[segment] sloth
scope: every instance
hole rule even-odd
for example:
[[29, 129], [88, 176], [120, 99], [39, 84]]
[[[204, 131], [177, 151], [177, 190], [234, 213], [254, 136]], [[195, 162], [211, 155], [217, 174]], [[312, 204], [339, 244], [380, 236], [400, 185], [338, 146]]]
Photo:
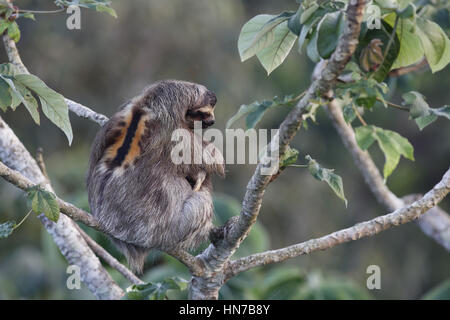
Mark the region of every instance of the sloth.
[[[215, 174], [224, 177], [224, 162], [221, 152], [211, 143], [204, 140], [193, 130], [196, 123], [200, 123], [203, 129], [215, 124], [214, 109], [217, 100], [215, 94], [202, 85], [176, 80], [165, 80], [152, 84], [140, 94], [121, 106], [97, 134], [92, 146], [87, 177], [88, 198], [92, 214], [97, 218], [100, 227], [124, 255], [133, 271], [142, 272], [144, 261], [150, 250], [155, 249], [167, 252], [178, 249], [190, 250], [207, 240], [213, 226], [212, 221], [214, 213], [211, 194], [212, 190], [211, 176]], [[174, 163], [172, 150], [177, 143], [173, 138], [173, 132], [180, 129], [189, 136], [182, 140], [183, 152], [191, 153], [190, 161], [178, 164]], [[192, 159], [195, 152], [201, 152], [201, 162], [196, 164]]]

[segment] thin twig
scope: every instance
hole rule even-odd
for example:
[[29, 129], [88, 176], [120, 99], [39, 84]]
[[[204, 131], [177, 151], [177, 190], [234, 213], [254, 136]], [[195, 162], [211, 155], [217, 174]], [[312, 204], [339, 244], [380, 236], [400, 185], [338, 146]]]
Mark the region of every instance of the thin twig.
[[58, 13], [62, 12], [66, 10], [66, 8], [60, 8], [62, 9], [52, 10], [35, 10], [19, 9], [18, 12], [23, 13], [41, 14], [49, 14]]
[[376, 100], [380, 102], [385, 103], [389, 106], [393, 108], [395, 108], [404, 111], [408, 112], [411, 110], [407, 107], [403, 106], [387, 101], [386, 101], [382, 99], [377, 97]]
[[[91, 215], [84, 210], [80, 209], [56, 196], [56, 200], [60, 208], [60, 211], [70, 217], [75, 221], [79, 221], [90, 227], [103, 232], [100, 227], [96, 219]], [[17, 171], [11, 169], [1, 162], [0, 163], [0, 176], [12, 184], [25, 191], [29, 188], [37, 185], [25, 177]]]
[[359, 121], [360, 121], [363, 126], [367, 126], [367, 124], [364, 119], [363, 119], [361, 115], [357, 109], [355, 105], [352, 105], [353, 110], [354, 110], [357, 117]]

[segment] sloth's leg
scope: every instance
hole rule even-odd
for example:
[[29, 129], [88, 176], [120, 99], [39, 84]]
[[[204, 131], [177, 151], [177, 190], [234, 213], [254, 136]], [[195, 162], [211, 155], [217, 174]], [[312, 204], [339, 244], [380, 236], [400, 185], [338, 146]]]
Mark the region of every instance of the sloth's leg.
[[186, 199], [183, 204], [181, 215], [177, 215], [176, 227], [178, 232], [175, 238], [181, 242], [181, 246], [187, 248], [193, 248], [202, 242], [208, 239], [210, 231], [213, 226], [212, 222], [213, 216], [213, 206], [211, 196], [209, 191], [201, 189], [200, 191], [194, 192]]

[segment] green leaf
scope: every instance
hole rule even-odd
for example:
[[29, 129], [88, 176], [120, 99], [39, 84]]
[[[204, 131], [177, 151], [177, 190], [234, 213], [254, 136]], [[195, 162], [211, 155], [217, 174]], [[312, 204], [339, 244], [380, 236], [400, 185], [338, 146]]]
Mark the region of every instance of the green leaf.
[[450, 120], [450, 106], [444, 106], [440, 108], [430, 108], [423, 95], [418, 92], [413, 91], [406, 93], [402, 96], [404, 101], [403, 104], [410, 105], [410, 118], [414, 120], [418, 126], [420, 130], [421, 130], [436, 120], [440, 116], [444, 117]]
[[288, 146], [288, 147], [284, 154], [280, 159], [280, 169], [282, 169], [290, 165], [295, 163], [297, 161], [299, 153], [299, 151], [295, 149]]
[[345, 14], [339, 10], [335, 12], [325, 14], [321, 21], [319, 23], [317, 27], [318, 32], [317, 35], [317, 51], [321, 58], [325, 59], [329, 58], [336, 48], [338, 41], [339, 37], [343, 30], [345, 25]]
[[6, 238], [10, 236], [14, 230], [14, 229], [16, 226], [16, 222], [14, 221], [7, 221], [7, 222], [0, 224], [0, 239], [2, 239]]
[[384, 9], [394, 9], [398, 8], [398, 4], [396, 0], [375, 0], [375, 3], [380, 7]]
[[100, 5], [96, 5], [96, 11], [101, 12], [105, 12], [109, 14], [115, 18], [117, 18], [118, 17], [116, 11], [112, 8], [106, 5], [98, 4]]
[[22, 17], [30, 19], [35, 21], [35, 17], [33, 13], [26, 12], [24, 13], [19, 15], [19, 17]]
[[[421, 45], [419, 37], [413, 32], [414, 25], [412, 21], [404, 19], [400, 19], [398, 24], [396, 33], [399, 39], [400, 45], [400, 49], [397, 57], [392, 66], [392, 69], [400, 68], [414, 64], [421, 60], [424, 55], [423, 49]], [[395, 21], [395, 13], [391, 13], [383, 19], [393, 28]]]
[[261, 102], [257, 101], [247, 105], [245, 104], [241, 105], [237, 113], [230, 118], [227, 122], [226, 127], [228, 129], [238, 120], [243, 117], [246, 117], [246, 129], [254, 128], [257, 124], [262, 118], [266, 111], [271, 108], [282, 106], [289, 106], [293, 103], [299, 99], [292, 97], [294, 96], [289, 95], [281, 99], [275, 96], [272, 101], [265, 100]]
[[256, 101], [248, 105], [244, 105], [246, 104], [241, 105], [237, 113], [230, 118], [227, 122], [226, 127], [227, 129], [231, 127], [233, 123], [234, 123], [243, 116], [247, 116], [246, 121], [246, 129], [253, 128], [261, 119], [268, 108], [272, 105], [272, 101], [264, 101], [261, 103]]
[[5, 112], [7, 109], [8, 106], [9, 108], [12, 104], [12, 99], [9, 86], [1, 77], [0, 80], [0, 109], [1, 109]]
[[344, 194], [343, 182], [341, 177], [333, 173], [334, 169], [327, 169], [322, 167], [313, 159], [308, 155], [304, 158], [308, 161], [308, 168], [312, 176], [314, 176], [317, 180], [321, 181], [325, 181], [338, 197], [344, 201], [346, 208], [348, 202]]
[[273, 15], [261, 14], [263, 15], [258, 15], [248, 21], [242, 28], [239, 36], [238, 43], [238, 48], [241, 59], [241, 61], [245, 61], [253, 56], [258, 52], [267, 46], [274, 42], [274, 36], [273, 29], [278, 25], [277, 22], [283, 22], [283, 19], [275, 20], [275, 22], [268, 25], [269, 21], [271, 21], [277, 17]]
[[8, 25], [7, 32], [8, 36], [13, 40], [17, 43], [20, 39], [20, 35], [21, 36], [20, 30], [16, 22], [14, 21]]
[[343, 116], [346, 123], [350, 124], [356, 119], [356, 115], [353, 104], [348, 104], [343, 107]]
[[9, 20], [5, 19], [0, 19], [0, 34], [3, 34], [7, 29], [11, 23]]
[[406, 138], [393, 131], [387, 130], [374, 126], [362, 126], [355, 129], [355, 134], [358, 145], [363, 150], [367, 150], [372, 145], [374, 141], [378, 142], [380, 148], [384, 154], [385, 158], [385, 163], [383, 171], [384, 178], [387, 179], [388, 177], [398, 165], [401, 156], [413, 161], [414, 162], [413, 147]]
[[308, 56], [311, 60], [312, 62], [317, 63], [320, 61], [320, 57], [317, 46], [318, 38], [318, 31], [319, 30], [315, 29], [312, 34], [312, 36], [306, 48], [306, 52]]
[[450, 62], [450, 41], [449, 39], [439, 25], [429, 20], [421, 18], [417, 18], [417, 24], [416, 33], [419, 38], [426, 57], [429, 65], [433, 73], [441, 70], [447, 66]]
[[306, 22], [303, 26], [300, 33], [298, 43], [298, 49], [299, 53], [302, 53], [307, 39], [310, 34], [310, 32], [313, 28], [321, 19], [320, 17], [316, 17], [316, 18], [309, 20], [308, 20], [307, 24]]
[[20, 100], [24, 105], [29, 112], [36, 124], [40, 125], [40, 118], [38, 108], [38, 104], [36, 100], [28, 89], [20, 83], [16, 81], [14, 81], [15, 93]]
[[292, 32], [298, 36], [299, 35], [302, 28], [302, 24], [300, 22], [300, 17], [303, 12], [303, 9], [301, 4], [295, 14], [290, 17], [288, 21], [288, 27], [291, 31]]
[[135, 300], [141, 300], [145, 299], [156, 300], [161, 300], [165, 299], [168, 290], [178, 290], [182, 291], [187, 289], [188, 281], [178, 277], [173, 278], [169, 278], [165, 279], [161, 282], [154, 283], [150, 282], [145, 284], [135, 285], [130, 286], [125, 294], [124, 299]]
[[287, 25], [287, 21], [284, 22], [276, 26], [273, 31], [274, 37], [274, 41], [263, 49], [257, 53], [257, 57], [265, 69], [267, 71], [268, 75], [280, 65], [281, 65], [289, 53], [293, 46], [298, 36], [291, 32]]
[[311, 6], [305, 9], [303, 13], [301, 14], [300, 19], [300, 23], [303, 24], [308, 21], [315, 12], [315, 11], [319, 9], [319, 5], [317, 3], [313, 2]]
[[49, 120], [50, 120], [66, 134], [70, 145], [73, 138], [73, 134], [68, 113], [68, 107], [63, 96], [48, 87], [44, 82], [34, 75], [23, 74], [15, 75], [15, 79], [25, 86], [34, 91], [39, 97], [41, 104], [42, 110]]
[[45, 190], [38, 185], [26, 189], [27, 193], [32, 205], [32, 210], [37, 214], [44, 213], [46, 217], [55, 222], [58, 222], [60, 212], [58, 203], [54, 194]]

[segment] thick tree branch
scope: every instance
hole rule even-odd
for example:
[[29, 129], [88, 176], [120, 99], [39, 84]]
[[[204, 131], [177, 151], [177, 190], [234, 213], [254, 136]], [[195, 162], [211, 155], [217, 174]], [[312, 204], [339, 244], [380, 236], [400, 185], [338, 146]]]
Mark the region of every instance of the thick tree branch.
[[280, 126], [277, 137], [272, 140], [268, 147], [269, 151], [258, 164], [254, 174], [248, 184], [240, 216], [223, 228], [223, 240], [214, 245], [210, 245], [198, 258], [205, 264], [206, 271], [203, 276], [194, 276], [191, 281], [190, 292], [190, 299], [217, 299], [218, 291], [224, 280], [222, 269], [224, 265], [246, 237], [258, 216], [265, 190], [272, 178], [277, 172], [268, 175], [261, 174], [266, 163], [270, 163], [269, 155], [278, 149], [280, 157], [284, 154], [289, 144], [299, 129], [302, 122], [302, 115], [309, 111], [311, 99], [319, 97], [330, 99], [332, 95], [332, 90], [336, 80], [355, 51], [358, 41], [365, 0], [350, 1], [347, 10], [347, 22], [343, 33], [340, 38], [336, 49], [319, 78], [312, 83], [304, 97], [299, 101], [297, 105], [287, 116]]
[[341, 230], [319, 238], [310, 240], [284, 248], [252, 255], [230, 262], [226, 271], [226, 278], [232, 277], [241, 272], [260, 266], [283, 261], [288, 259], [320, 250], [326, 250], [340, 244], [374, 235], [389, 228], [407, 223], [416, 219], [421, 215], [437, 205], [450, 191], [450, 167], [439, 183], [422, 198], [405, 207], [399, 209], [389, 214], [378, 217], [369, 221], [363, 222], [349, 228]]
[[[356, 141], [354, 131], [345, 121], [343, 117], [342, 112], [334, 99], [328, 105], [328, 113], [333, 123], [344, 144], [351, 154], [356, 165], [362, 174], [366, 183], [378, 201], [388, 210], [392, 211], [404, 207], [405, 205], [404, 201], [391, 192], [385, 183], [379, 171], [368, 152], [360, 149]], [[445, 231], [450, 229], [450, 218], [441, 210], [431, 210], [419, 219], [419, 224], [422, 229], [427, 234], [431, 236], [439, 243], [448, 249], [450, 241], [450, 232]], [[444, 225], [436, 225], [438, 222]], [[438, 232], [439, 229], [443, 232]]]
[[[81, 279], [87, 286], [90, 291], [99, 299], [119, 299], [123, 296], [124, 292], [112, 279], [102, 266], [99, 260], [91, 250], [78, 231], [76, 230], [75, 223], [65, 215], [61, 215], [57, 223], [53, 223], [42, 214], [38, 216], [41, 221], [70, 265], [77, 265], [80, 269]], [[35, 184], [42, 184], [45, 189], [53, 192], [51, 186], [47, 183], [46, 179], [40, 170], [36, 162], [7, 124], [6, 124], [0, 116], [0, 160], [10, 168], [17, 171]]]

